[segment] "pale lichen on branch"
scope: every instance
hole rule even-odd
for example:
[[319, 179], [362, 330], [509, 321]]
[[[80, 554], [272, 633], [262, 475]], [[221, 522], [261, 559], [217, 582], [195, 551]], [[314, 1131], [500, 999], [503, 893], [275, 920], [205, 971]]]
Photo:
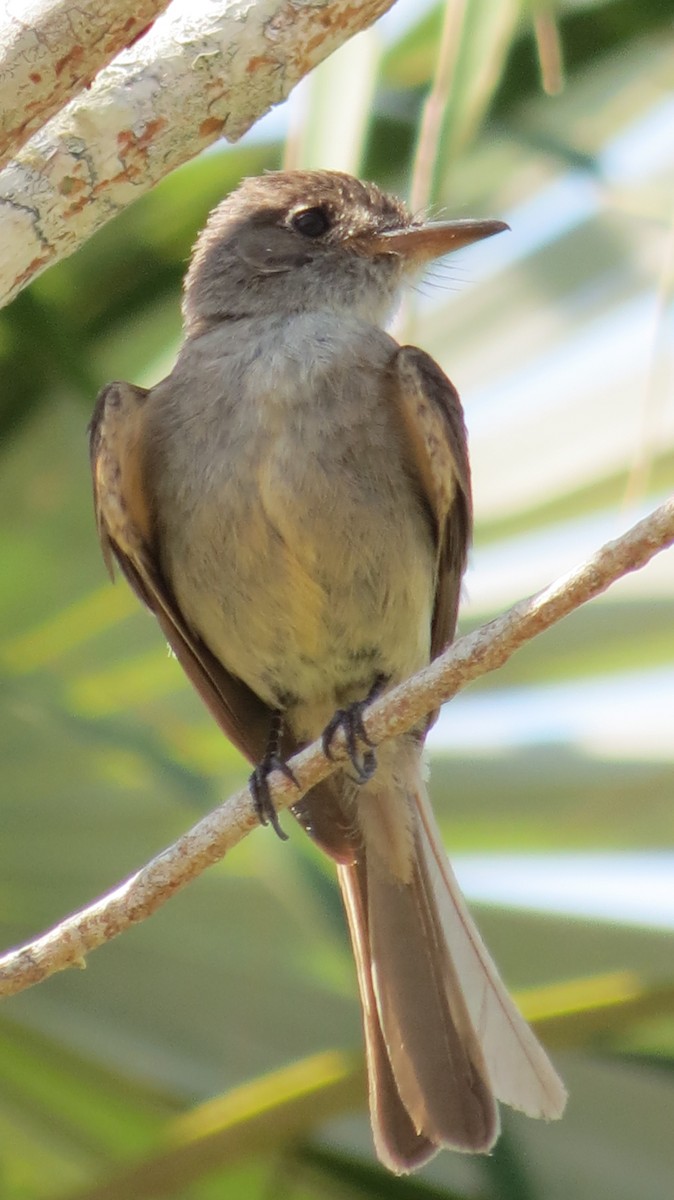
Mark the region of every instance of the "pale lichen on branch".
[[76, 0], [33, 0], [27, 7], [26, 0], [5, 0], [0, 17], [0, 167], [19, 150], [20, 146], [74, 95], [89, 85], [98, 72], [147, 28], [170, 0]]
[[5, 250], [0, 268], [0, 304], [6, 303], [38, 273], [82, 244], [94, 231], [178, 165], [190, 159], [220, 136], [236, 141], [263, 114], [286, 97], [300, 78], [353, 34], [375, 21], [393, 2], [387, 0], [258, 0], [254, 5], [238, 0], [176, 0], [148, 31], [97, 75], [90, 88], [78, 95], [30, 139], [0, 173], [0, 234]]

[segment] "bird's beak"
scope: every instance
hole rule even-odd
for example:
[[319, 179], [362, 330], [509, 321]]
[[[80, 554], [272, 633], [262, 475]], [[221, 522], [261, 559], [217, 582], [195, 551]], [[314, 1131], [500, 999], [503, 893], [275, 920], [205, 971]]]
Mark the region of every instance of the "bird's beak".
[[505, 222], [493, 219], [467, 220], [431, 223], [400, 230], [392, 230], [376, 235], [367, 241], [366, 252], [373, 255], [386, 254], [398, 255], [406, 260], [409, 266], [421, 266], [430, 261], [478, 241], [509, 229]]

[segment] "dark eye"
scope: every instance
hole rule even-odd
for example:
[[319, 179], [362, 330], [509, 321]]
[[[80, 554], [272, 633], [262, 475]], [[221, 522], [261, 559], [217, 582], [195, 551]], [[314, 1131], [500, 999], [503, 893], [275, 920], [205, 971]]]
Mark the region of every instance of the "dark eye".
[[321, 207], [313, 207], [298, 212], [291, 218], [291, 225], [300, 234], [309, 238], [318, 238], [327, 232], [331, 224], [330, 215]]

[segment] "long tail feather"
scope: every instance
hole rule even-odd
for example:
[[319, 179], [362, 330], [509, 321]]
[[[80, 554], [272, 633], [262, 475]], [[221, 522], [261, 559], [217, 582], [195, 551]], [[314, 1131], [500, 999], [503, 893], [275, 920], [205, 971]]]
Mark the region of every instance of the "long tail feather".
[[376, 1150], [381, 1161], [395, 1172], [408, 1171], [420, 1166], [435, 1154], [437, 1146], [416, 1129], [401, 1098], [393, 1076], [389, 1054], [383, 1036], [378, 1014], [372, 976], [366, 905], [366, 887], [360, 876], [360, 869], [356, 864], [349, 866], [339, 865], [338, 872], [350, 930], [360, 986], [365, 1034], [369, 1089], [369, 1101]]
[[562, 1115], [566, 1101], [566, 1090], [543, 1048], [509, 994], [469, 912], [443, 845], [428, 798], [422, 785], [415, 799], [418, 815], [421, 852], [418, 858], [427, 873], [428, 887], [434, 894], [440, 921], [450, 956], [460, 978], [466, 1003], [485, 1058], [493, 1093], [499, 1100], [535, 1118], [555, 1119]]
[[[471, 1152], [488, 1152], [499, 1132], [497, 1098], [533, 1116], [551, 1119], [562, 1114], [566, 1092], [546, 1054], [511, 999], [469, 913], [451, 869], [417, 768], [406, 796], [414, 854], [412, 870], [406, 882], [385, 868], [386, 856], [367, 844], [373, 833], [372, 813], [360, 827], [369, 830], [357, 862], [339, 864], [338, 871], [353, 943], [363, 1007], [373, 1130], [379, 1156], [396, 1172], [413, 1170], [442, 1146]], [[401, 798], [383, 796], [376, 801], [391, 813]]]

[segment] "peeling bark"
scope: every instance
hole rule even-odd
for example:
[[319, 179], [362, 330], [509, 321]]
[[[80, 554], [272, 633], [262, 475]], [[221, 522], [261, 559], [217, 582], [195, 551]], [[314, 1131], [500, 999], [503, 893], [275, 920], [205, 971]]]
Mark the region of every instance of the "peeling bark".
[[38, 273], [82, 244], [94, 231], [178, 165], [190, 159], [220, 136], [234, 142], [263, 114], [286, 97], [296, 82], [352, 35], [369, 25], [391, 6], [392, 0], [174, 0], [167, 12], [158, 17], [149, 31], [101, 72], [88, 90], [81, 93], [32, 137], [0, 173], [0, 237], [4, 249], [0, 269], [0, 304], [6, 303]]
[[18, 151], [22, 144], [73, 96], [89, 85], [99, 70], [105, 66], [125, 47], [146, 31], [158, 13], [168, 5], [168, 0], [72, 0], [5, 0], [0, 20], [0, 168]]

